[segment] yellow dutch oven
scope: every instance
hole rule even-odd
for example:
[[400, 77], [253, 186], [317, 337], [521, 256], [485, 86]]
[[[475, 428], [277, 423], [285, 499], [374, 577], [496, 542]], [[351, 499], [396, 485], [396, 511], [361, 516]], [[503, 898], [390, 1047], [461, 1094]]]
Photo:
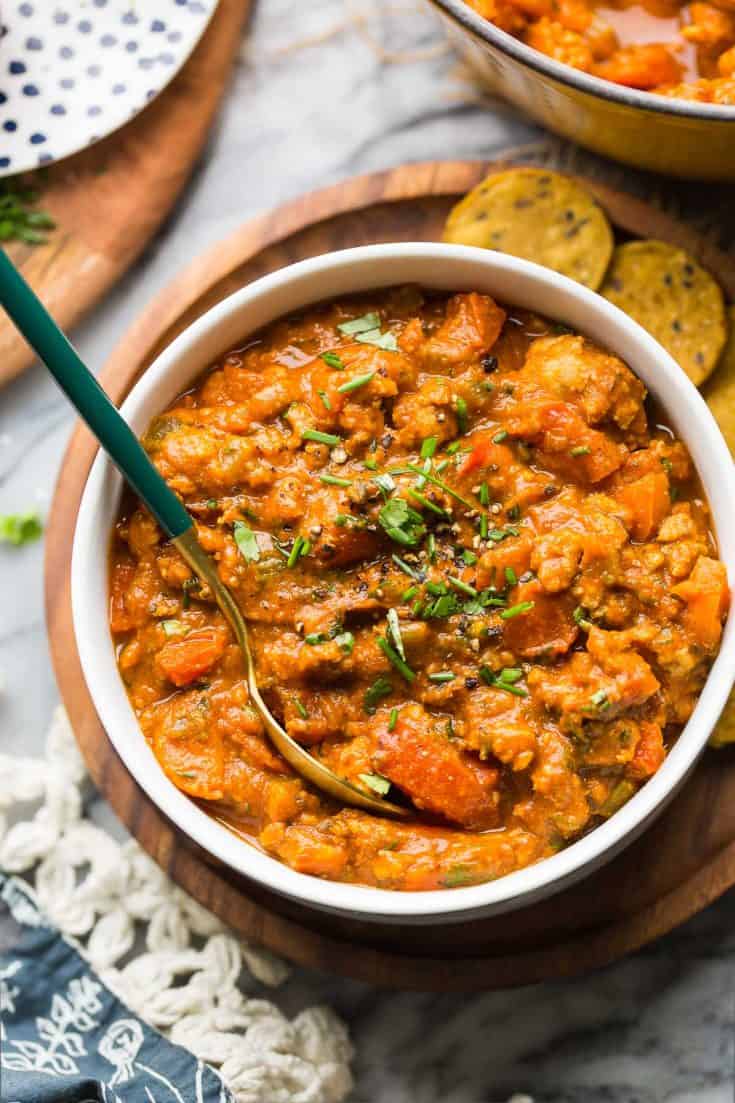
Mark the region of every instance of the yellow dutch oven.
[[638, 167], [672, 175], [698, 179], [735, 180], [735, 106], [722, 106], [674, 99], [617, 85], [564, 65], [531, 48], [479, 16], [461, 0], [430, 0], [445, 21], [451, 40], [485, 84], [493, 92], [516, 105], [548, 129], [594, 151]]

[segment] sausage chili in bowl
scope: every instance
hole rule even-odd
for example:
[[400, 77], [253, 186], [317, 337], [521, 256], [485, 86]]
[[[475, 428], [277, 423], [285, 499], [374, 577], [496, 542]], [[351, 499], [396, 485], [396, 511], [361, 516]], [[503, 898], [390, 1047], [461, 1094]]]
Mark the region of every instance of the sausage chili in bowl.
[[158, 468], [197, 520], [197, 532], [250, 623], [260, 690], [292, 736], [354, 785], [407, 804], [413, 815], [401, 822], [336, 805], [295, 776], [271, 748], [248, 698], [240, 652], [214, 602], [152, 520], [131, 498], [124, 499], [111, 550], [110, 621], [120, 673], [143, 732], [167, 777], [217, 819], [293, 869], [319, 877], [395, 890], [426, 890], [485, 882], [535, 863], [576, 840], [618, 811], [658, 769], [692, 711], [717, 653], [728, 602], [727, 578], [712, 536], [708, 508], [686, 449], [647, 400], [644, 386], [622, 360], [575, 333], [480, 293], [442, 294], [409, 286], [313, 306], [273, 323], [217, 363], [149, 426], [142, 440]]

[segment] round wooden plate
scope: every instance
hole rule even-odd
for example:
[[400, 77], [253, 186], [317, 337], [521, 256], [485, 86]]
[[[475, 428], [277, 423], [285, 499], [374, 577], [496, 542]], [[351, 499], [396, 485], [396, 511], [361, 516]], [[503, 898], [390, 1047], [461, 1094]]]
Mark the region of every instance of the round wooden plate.
[[[440, 991], [492, 989], [566, 976], [603, 965], [657, 937], [697, 912], [735, 883], [735, 761], [730, 752], [708, 752], [670, 809], [635, 843], [600, 872], [546, 902], [495, 919], [428, 928], [410, 928], [345, 921], [312, 912], [264, 891], [209, 858], [166, 820], [127, 773], [100, 724], [85, 685], [73, 637], [69, 587], [69, 571], [74, 520], [96, 445], [82, 426], [72, 438], [58, 481], [46, 538], [46, 606], [52, 656], [62, 696], [93, 780], [132, 834], [178, 884], [244, 936], [297, 963], [387, 986]], [[369, 242], [437, 239], [450, 204], [499, 164], [452, 162], [413, 165], [361, 178], [311, 194], [249, 223], [187, 268], [146, 310], [115, 350], [100, 379], [113, 399], [119, 402], [152, 360], [182, 329], [216, 301], [259, 276], [291, 262], [326, 251]], [[687, 247], [718, 275], [732, 300], [735, 296], [735, 272], [730, 260], [687, 226], [637, 199], [588, 182], [621, 233], [659, 237]]]

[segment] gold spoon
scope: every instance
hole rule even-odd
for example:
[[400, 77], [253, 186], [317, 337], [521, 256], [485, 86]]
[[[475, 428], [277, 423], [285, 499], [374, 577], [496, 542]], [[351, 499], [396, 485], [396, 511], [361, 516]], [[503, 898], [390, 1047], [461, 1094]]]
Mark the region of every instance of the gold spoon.
[[193, 524], [180, 535], [171, 539], [197, 577], [209, 587], [218, 605], [231, 627], [245, 659], [248, 692], [272, 742], [281, 755], [295, 771], [321, 790], [343, 803], [391, 816], [406, 816], [409, 810], [396, 804], [368, 795], [340, 777], [310, 754], [289, 735], [268, 709], [259, 691], [247, 625], [233, 596], [221, 580], [214, 562], [199, 542]]
[[199, 579], [207, 585], [231, 627], [245, 659], [247, 684], [250, 696], [276, 749], [294, 770], [317, 788], [340, 802], [384, 815], [406, 816], [406, 809], [363, 792], [316, 760], [289, 735], [268, 710], [259, 691], [247, 627], [235, 599], [220, 579], [216, 565], [199, 543], [193, 519], [157, 470], [134, 434], [51, 316], [0, 247], [0, 304], [41, 359], [106, 452], [167, 534]]

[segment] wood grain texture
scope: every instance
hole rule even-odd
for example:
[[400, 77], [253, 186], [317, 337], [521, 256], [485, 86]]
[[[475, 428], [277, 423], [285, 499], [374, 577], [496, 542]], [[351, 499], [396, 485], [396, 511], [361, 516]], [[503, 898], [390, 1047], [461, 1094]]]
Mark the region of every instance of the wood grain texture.
[[[525, 984], [574, 974], [603, 965], [657, 937], [694, 914], [735, 883], [735, 754], [709, 751], [663, 816], [605, 869], [542, 904], [496, 918], [431, 928], [373, 925], [314, 914], [251, 883], [209, 858], [167, 821], [133, 781], [112, 748], [98, 720], [86, 689], [73, 638], [69, 589], [72, 525], [96, 446], [87, 431], [79, 427], [72, 438], [57, 485], [47, 534], [46, 605], [52, 656], [60, 688], [83, 754], [96, 784], [134, 836], [175, 881], [244, 936], [296, 962], [386, 986], [441, 991], [470, 991]], [[249, 223], [187, 268], [143, 313], [111, 356], [101, 378], [111, 396], [118, 402], [162, 347], [212, 303], [251, 280], [286, 263], [330, 250], [368, 242], [437, 239], [451, 202], [498, 165], [458, 162], [416, 165], [353, 180], [305, 197]], [[692, 230], [644, 203], [595, 184], [592, 188], [622, 233], [654, 235], [686, 246], [718, 275], [735, 298], [735, 276], [730, 259], [699, 239]]]
[[[204, 143], [227, 82], [251, 0], [221, 0], [216, 13], [192, 55], [168, 87], [129, 124], [83, 152], [43, 170], [41, 206], [51, 214], [58, 225], [46, 244], [34, 247], [12, 242], [7, 251], [62, 327], [68, 332], [122, 275], [146, 245], [172, 207], [192, 169]], [[5, 316], [0, 317], [0, 385], [12, 379], [32, 363], [35, 356]], [[33, 182], [32, 175], [24, 174], [24, 181]]]

